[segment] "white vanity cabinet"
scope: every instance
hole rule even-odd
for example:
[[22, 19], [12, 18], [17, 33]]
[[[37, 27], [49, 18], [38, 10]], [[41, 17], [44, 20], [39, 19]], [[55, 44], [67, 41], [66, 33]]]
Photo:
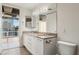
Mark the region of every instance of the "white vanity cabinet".
[[45, 38], [40, 38], [36, 36], [25, 34], [24, 33], [24, 38], [23, 43], [24, 45], [29, 51], [31, 53], [34, 55], [55, 55], [56, 53], [56, 38], [49, 38], [43, 39]]

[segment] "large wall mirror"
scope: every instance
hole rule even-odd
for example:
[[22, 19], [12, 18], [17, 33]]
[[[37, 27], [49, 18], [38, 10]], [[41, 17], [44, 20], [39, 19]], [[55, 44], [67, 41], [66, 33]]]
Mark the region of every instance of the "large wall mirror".
[[40, 19], [39, 26], [39, 31], [42, 32], [57, 33], [56, 32], [56, 23], [57, 19], [56, 14], [57, 14], [56, 9], [56, 4], [50, 4], [48, 8], [47, 7], [47, 12], [41, 13], [39, 16], [39, 21]]

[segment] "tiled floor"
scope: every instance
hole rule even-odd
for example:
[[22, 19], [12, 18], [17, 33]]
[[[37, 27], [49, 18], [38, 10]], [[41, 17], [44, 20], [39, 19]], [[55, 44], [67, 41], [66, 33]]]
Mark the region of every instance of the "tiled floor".
[[1, 55], [31, 55], [26, 48], [22, 47], [23, 48], [17, 48], [7, 49], [2, 51]]

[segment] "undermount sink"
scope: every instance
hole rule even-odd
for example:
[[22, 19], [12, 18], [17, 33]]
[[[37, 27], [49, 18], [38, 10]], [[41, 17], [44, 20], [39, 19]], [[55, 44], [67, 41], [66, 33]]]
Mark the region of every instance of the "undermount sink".
[[53, 35], [39, 35], [36, 37], [43, 38], [53, 38], [57, 36]]
[[39, 36], [44, 37], [42, 36], [47, 37], [56, 37], [56, 35], [52, 35], [44, 34], [39, 34], [36, 36]]

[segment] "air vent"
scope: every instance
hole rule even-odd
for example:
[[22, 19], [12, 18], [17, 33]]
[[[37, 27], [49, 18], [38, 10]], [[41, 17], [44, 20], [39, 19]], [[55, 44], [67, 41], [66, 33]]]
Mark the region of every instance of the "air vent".
[[19, 14], [19, 9], [14, 8], [6, 6], [2, 6], [2, 12], [7, 15], [14, 16], [20, 15]]

